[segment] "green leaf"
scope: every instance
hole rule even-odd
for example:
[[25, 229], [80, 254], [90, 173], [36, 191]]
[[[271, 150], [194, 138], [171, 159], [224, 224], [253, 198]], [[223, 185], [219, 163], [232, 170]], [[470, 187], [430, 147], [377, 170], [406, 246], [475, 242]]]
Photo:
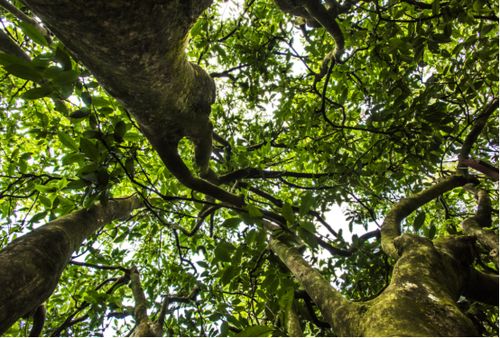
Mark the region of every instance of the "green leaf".
[[61, 131], [58, 131], [57, 134], [59, 139], [62, 144], [69, 148], [73, 150], [78, 151], [78, 146], [71, 136]]
[[309, 246], [313, 248], [316, 248], [318, 245], [317, 239], [316, 239], [315, 235], [308, 230], [305, 229], [301, 227], [299, 228], [298, 229], [298, 233], [301, 239]]
[[232, 279], [238, 275], [238, 270], [236, 267], [232, 265], [228, 265], [226, 269], [224, 271], [220, 280], [222, 285], [225, 285], [229, 283]]
[[271, 336], [274, 329], [271, 327], [259, 325], [255, 325], [247, 328], [235, 335], [237, 337], [267, 337]]
[[28, 64], [10, 64], [5, 66], [4, 65], [5, 70], [9, 73], [15, 76], [26, 80], [30, 80], [35, 82], [39, 82], [43, 80], [43, 77], [39, 71], [35, 69], [32, 65]]
[[57, 188], [53, 186], [48, 186], [36, 184], [34, 188], [38, 191], [44, 193], [56, 192], [57, 190]]
[[9, 65], [16, 64], [31, 67], [31, 62], [19, 57], [1, 52], [0, 53], [0, 65], [4, 66], [4, 67]]
[[61, 44], [59, 44], [56, 49], [55, 56], [56, 61], [60, 63], [62, 66], [65, 71], [72, 69], [72, 65], [70, 56], [68, 54], [64, 48]]
[[83, 162], [85, 159], [84, 155], [80, 153], [70, 153], [63, 156], [62, 161], [62, 162], [64, 165], [68, 165], [77, 162]]
[[83, 92], [80, 97], [81, 97], [82, 101], [88, 106], [90, 106], [92, 103], [92, 96], [87, 92]]
[[99, 158], [99, 152], [98, 148], [93, 142], [86, 138], [82, 137], [81, 139], [80, 137], [80, 151], [86, 155], [89, 159], [97, 161]]
[[291, 205], [287, 203], [286, 203], [282, 206], [281, 211], [281, 212], [283, 216], [287, 221], [288, 223], [293, 224], [294, 224], [296, 219], [294, 214], [293, 209]]
[[58, 71], [58, 72], [54, 74], [49, 74], [51, 75], [50, 77], [54, 83], [58, 85], [60, 87], [67, 87], [74, 83], [78, 78], [79, 74], [79, 73], [73, 70], [70, 70], [66, 71]]
[[127, 158], [125, 162], [125, 169], [128, 174], [132, 177], [136, 176], [135, 175], [135, 162], [134, 158]]
[[22, 97], [27, 100], [33, 100], [48, 96], [53, 92], [53, 88], [51, 86], [47, 85], [42, 85], [42, 86], [28, 90], [22, 94]]
[[303, 195], [302, 194], [301, 203], [299, 210], [300, 215], [302, 216], [306, 215], [313, 206], [315, 202], [315, 200], [311, 192], [308, 192]]
[[74, 118], [75, 119], [87, 117], [90, 113], [90, 109], [86, 108], [82, 108], [74, 111], [69, 115], [70, 118]]
[[118, 142], [122, 142], [123, 140], [123, 136], [125, 135], [127, 128], [126, 124], [122, 121], [118, 121], [115, 125], [114, 128], [114, 132], [113, 136], [116, 141]]
[[41, 31], [35, 26], [28, 23], [24, 21], [22, 21], [18, 23], [24, 33], [36, 43], [44, 46], [48, 46], [49, 45], [47, 40]]
[[220, 242], [217, 246], [214, 251], [215, 256], [218, 261], [227, 262], [231, 261], [231, 252], [234, 251], [234, 245], [233, 247], [230, 243], [224, 242]]
[[64, 189], [67, 190], [78, 190], [84, 188], [89, 185], [89, 183], [83, 180], [79, 179], [78, 180], [72, 181], [68, 183]]
[[30, 223], [36, 223], [46, 217], [47, 213], [48, 213], [47, 211], [43, 211], [43, 212], [38, 213], [33, 216], [30, 220]]
[[432, 4], [432, 12], [434, 16], [438, 15], [440, 10], [440, 0], [434, 0]]
[[299, 225], [301, 228], [313, 234], [316, 232], [316, 228], [314, 224], [315, 223], [313, 223], [309, 221], [303, 221], [305, 222], [300, 222]]
[[233, 217], [225, 220], [221, 225], [222, 229], [223, 228], [235, 229], [240, 223], [241, 225], [242, 219], [239, 217]]
[[428, 235], [427, 237], [432, 240], [435, 237], [437, 230], [436, 226], [433, 224], [432, 223], [429, 229]]
[[293, 287], [287, 287], [285, 291], [281, 296], [279, 299], [279, 303], [280, 307], [285, 308], [292, 306], [294, 299], [294, 293], [295, 291]]
[[262, 212], [255, 206], [250, 204], [246, 206], [246, 210], [247, 209], [250, 216], [251, 217], [256, 218], [260, 218], [263, 216]]
[[417, 231], [421, 228], [425, 221], [426, 215], [424, 212], [419, 212], [416, 216], [413, 223], [413, 228]]

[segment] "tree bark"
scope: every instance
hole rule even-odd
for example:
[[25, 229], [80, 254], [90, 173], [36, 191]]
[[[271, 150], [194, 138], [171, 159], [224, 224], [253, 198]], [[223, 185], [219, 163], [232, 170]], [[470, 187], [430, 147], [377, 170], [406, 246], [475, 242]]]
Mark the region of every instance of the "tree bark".
[[[323, 316], [339, 336], [477, 336], [473, 323], [459, 309], [456, 302], [467, 284], [477, 280], [477, 275], [471, 275], [470, 265], [472, 257], [472, 242], [469, 237], [453, 238], [435, 244], [427, 239], [416, 236], [404, 234], [396, 239], [395, 244], [400, 256], [394, 268], [390, 285], [375, 299], [361, 303], [349, 302], [337, 291], [314, 269], [304, 260], [295, 248], [277, 239], [271, 239], [270, 247], [290, 270], [320, 309]], [[490, 288], [494, 285], [492, 279], [488, 279]]]
[[295, 247], [291, 246], [277, 238], [272, 238], [269, 245], [272, 250], [288, 268], [299, 282], [304, 288], [311, 298], [320, 309], [324, 318], [334, 329], [337, 334], [344, 336], [359, 336], [357, 329], [359, 326], [358, 320], [360, 319], [359, 313], [364, 309], [354, 303], [349, 302], [336, 290], [331, 285], [320, 273], [313, 268], [303, 259], [301, 254]]
[[288, 305], [285, 310], [286, 311], [285, 318], [285, 323], [286, 331], [289, 337], [303, 337], [304, 335], [301, 325], [300, 320], [294, 306], [293, 302], [290, 302], [292, 303]]
[[200, 14], [211, 4], [212, 0], [187, 1], [181, 0], [157, 1], [153, 0], [135, 1], [112, 0], [108, 1], [42, 0], [22, 0], [84, 65], [89, 69], [104, 88], [127, 108], [137, 121], [142, 131], [171, 173], [185, 186], [236, 206], [243, 206], [243, 199], [226, 191], [207, 181], [193, 176], [178, 154], [177, 149], [178, 142], [184, 137], [190, 138], [195, 144], [197, 165], [208, 166], [212, 145], [212, 127], [209, 117], [211, 106], [215, 99], [215, 85], [211, 77], [197, 65], [188, 61], [185, 53], [186, 41], [189, 30]]
[[156, 322], [151, 321], [148, 316], [147, 311], [148, 307], [148, 303], [143, 290], [141, 283], [138, 269], [136, 267], [132, 267], [130, 273], [130, 287], [132, 291], [135, 303], [134, 310], [134, 315], [136, 322], [136, 326], [131, 335], [131, 336], [136, 337], [145, 337], [162, 336], [162, 327]]
[[374, 299], [365, 303], [368, 309], [362, 317], [360, 330], [363, 336], [477, 336], [474, 325], [460, 310], [456, 304], [470, 273], [472, 242], [467, 238], [451, 238], [442, 243], [436, 244], [427, 239], [413, 235], [403, 234], [394, 241], [400, 257], [395, 265], [389, 286], [378, 296]]
[[395, 247], [394, 241], [401, 233], [401, 221], [420, 207], [442, 194], [459, 186], [461, 186], [469, 182], [469, 180], [463, 176], [451, 176], [443, 180], [411, 197], [401, 199], [389, 212], [385, 218], [381, 228], [381, 242], [384, 252], [388, 255], [394, 258], [398, 258], [398, 253]]
[[0, 252], [0, 334], [6, 330], [22, 316], [27, 314], [34, 310], [51, 295], [57, 284], [59, 279], [73, 252], [78, 249], [83, 241], [104, 225], [114, 220], [127, 217], [131, 211], [141, 206], [141, 202], [135, 197], [109, 200], [106, 206], [98, 204], [87, 209], [77, 211], [54, 220], [13, 241]]
[[478, 203], [478, 207], [475, 215], [466, 219], [461, 223], [465, 234], [476, 237], [477, 239], [482, 245], [490, 250], [490, 256], [498, 268], [498, 252], [499, 242], [498, 235], [494, 230], [484, 229], [492, 226], [492, 221], [491, 215], [492, 211], [491, 204], [487, 191], [480, 189], [474, 189], [471, 190], [476, 196]]

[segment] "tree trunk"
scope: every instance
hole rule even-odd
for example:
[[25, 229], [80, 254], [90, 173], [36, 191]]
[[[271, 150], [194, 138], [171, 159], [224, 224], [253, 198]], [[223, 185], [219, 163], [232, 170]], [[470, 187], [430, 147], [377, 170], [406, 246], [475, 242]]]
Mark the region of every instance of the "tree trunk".
[[360, 303], [348, 302], [314, 269], [304, 260], [296, 249], [277, 239], [271, 239], [270, 247], [287, 266], [320, 309], [323, 316], [339, 336], [476, 336], [477, 333], [471, 321], [461, 312], [456, 303], [470, 277], [469, 259], [472, 245], [468, 237], [448, 239], [444, 242], [434, 244], [429, 240], [416, 236], [404, 234], [396, 239], [396, 247], [401, 255], [394, 269], [390, 285], [375, 299]]
[[51, 295], [57, 284], [59, 279], [73, 252], [78, 249], [82, 242], [104, 225], [114, 220], [127, 217], [131, 211], [141, 206], [141, 202], [135, 197], [109, 200], [106, 206], [98, 204], [85, 210], [80, 210], [56, 219], [13, 241], [0, 252], [0, 334], [6, 330], [22, 316], [27, 314], [34, 310]]
[[395, 240], [395, 245], [401, 255], [394, 268], [390, 284], [378, 297], [365, 303], [368, 309], [360, 322], [362, 335], [367, 336], [475, 336], [478, 335], [471, 321], [461, 312], [456, 303], [468, 279], [470, 269], [472, 244], [469, 238], [450, 238], [444, 242], [435, 244], [427, 239], [411, 235], [404, 234]]
[[142, 131], [171, 173], [185, 186], [236, 206], [243, 206], [243, 199], [228, 192], [207, 181], [194, 177], [179, 156], [177, 150], [178, 143], [184, 136], [194, 141], [196, 152], [196, 162], [203, 162], [201, 166], [208, 166], [212, 145], [212, 126], [209, 119], [212, 104], [215, 99], [215, 85], [209, 75], [197, 65], [189, 62], [185, 53], [185, 43], [190, 28], [204, 9], [210, 5], [212, 0], [187, 1], [183, 0], [156, 1], [150, 0], [134, 1], [23, 0], [78, 59], [89, 69], [104, 88], [127, 108], [137, 121]]

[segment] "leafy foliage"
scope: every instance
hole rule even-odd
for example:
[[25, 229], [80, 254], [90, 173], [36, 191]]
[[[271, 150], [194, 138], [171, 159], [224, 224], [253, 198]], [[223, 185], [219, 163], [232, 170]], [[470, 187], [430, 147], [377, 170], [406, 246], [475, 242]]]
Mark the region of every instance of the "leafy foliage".
[[[326, 54], [333, 49], [334, 41], [322, 28], [299, 27], [295, 18], [286, 17], [271, 0], [216, 1], [191, 28], [188, 55], [191, 61], [200, 64], [217, 81], [218, 97], [211, 114], [215, 131], [225, 142], [216, 140], [211, 165], [219, 176], [250, 167], [255, 173], [242, 177], [238, 186], [249, 202], [247, 213], [214, 206], [180, 184], [166, 169], [126, 110], [102, 89], [93, 76], [56, 41], [49, 41], [32, 27], [5, 12], [4, 29], [22, 48], [30, 60], [0, 53], [0, 131], [0, 246], [48, 221], [110, 197], [137, 194], [147, 201], [147, 207], [126, 220], [105, 226], [76, 253], [73, 260], [87, 265], [70, 264], [47, 304], [47, 320], [43, 333], [82, 336], [109, 334], [125, 335], [134, 328], [132, 291], [124, 284], [114, 284], [124, 273], [119, 267], [138, 266], [152, 317], [158, 315], [165, 295], [188, 295], [196, 286], [201, 290], [193, 300], [169, 304], [165, 326], [167, 335], [197, 336], [214, 335], [256, 336], [285, 335], [285, 308], [294, 302], [307, 335], [329, 336], [336, 333], [318, 324], [317, 313], [309, 311], [299, 286], [267, 247], [268, 236], [259, 221], [260, 209], [282, 214], [298, 239], [307, 260], [351, 299], [364, 300], [372, 298], [387, 285], [393, 264], [382, 253], [376, 232], [364, 239], [363, 234], [378, 227], [394, 202], [426, 187], [455, 170], [457, 154], [474, 120], [498, 94], [498, 4], [483, 0], [417, 1], [359, 1], [338, 19], [346, 38], [346, 55], [320, 81], [314, 81]], [[423, 235], [431, 239], [461, 233], [460, 222], [476, 208], [472, 194], [456, 189], [425, 206], [406, 220], [403, 231]], [[471, 154], [498, 167], [498, 114], [494, 112]], [[464, 301], [464, 306], [486, 335], [498, 334], [497, 312], [490, 307]], [[21, 320], [5, 334], [27, 335], [29, 320]], [[489, 190], [494, 208], [498, 210], [498, 190], [480, 175], [483, 186]], [[341, 228], [339, 219], [327, 211], [341, 204], [348, 224]], [[181, 156], [191, 166], [192, 145], [188, 141], [181, 143]], [[485, 271], [497, 270], [482, 251], [477, 263]], [[344, 252], [336, 256], [327, 247]]]

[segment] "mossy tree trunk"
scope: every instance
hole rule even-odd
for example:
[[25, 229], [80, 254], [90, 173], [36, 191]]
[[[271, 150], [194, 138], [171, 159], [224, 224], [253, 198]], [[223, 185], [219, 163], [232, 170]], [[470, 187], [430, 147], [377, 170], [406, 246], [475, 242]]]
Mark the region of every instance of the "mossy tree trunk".
[[[382, 242], [388, 253], [397, 260], [388, 287], [374, 299], [364, 302], [349, 302], [337, 291], [313, 268], [303, 259], [299, 251], [293, 246], [277, 238], [271, 238], [270, 247], [290, 270], [319, 308], [324, 318], [332, 327], [337, 334], [343, 336], [474, 336], [478, 334], [472, 322], [459, 308], [456, 302], [463, 295], [471, 299], [490, 304], [498, 305], [498, 276], [489, 275], [476, 271], [471, 265], [474, 259], [474, 243], [476, 239], [468, 236], [454, 237], [434, 241], [414, 235], [400, 234], [400, 223], [409, 214], [446, 191], [467, 183], [467, 179], [460, 177], [450, 177], [411, 197], [403, 199], [393, 207], [387, 216], [382, 228]], [[480, 204], [478, 214], [483, 213], [483, 208]]]
[[6, 330], [22, 316], [33, 311], [50, 296], [57, 284], [59, 279], [73, 252], [78, 249], [83, 241], [104, 225], [114, 220], [124, 218], [130, 215], [131, 211], [141, 206], [140, 201], [134, 197], [120, 199], [113, 199], [108, 201], [107, 205], [98, 204], [87, 209], [74, 212], [50, 222], [25, 235], [18, 238], [5, 247], [0, 253], [0, 334]]
[[[23, 0], [80, 61], [90, 70], [104, 87], [129, 110], [137, 120], [143, 132], [171, 171], [179, 170], [179, 163], [171, 160], [177, 155], [176, 148], [178, 140], [186, 135], [198, 143], [211, 137], [209, 117], [210, 107], [215, 95], [211, 79], [201, 68], [188, 62], [184, 52], [186, 37], [191, 26], [203, 10], [210, 5], [211, 0], [124, 1]], [[371, 335], [375, 336], [392, 335], [476, 335], [473, 325], [454, 303], [472, 280], [478, 281], [470, 267], [470, 253], [471, 243], [468, 238], [454, 238], [438, 243], [414, 236], [400, 234], [400, 222], [414, 210], [446, 191], [466, 183], [462, 177], [453, 177], [412, 198], [404, 200], [393, 208], [382, 228], [382, 246], [387, 254], [397, 260], [390, 285], [383, 293], [369, 302], [359, 303], [349, 302], [306, 262], [295, 248], [275, 238], [271, 240], [270, 247], [287, 266], [319, 307], [324, 317], [338, 334], [352, 336]], [[241, 207], [242, 201], [218, 189], [208, 189], [207, 181], [192, 180], [189, 172], [178, 176], [181, 182], [194, 189], [205, 192], [209, 190], [214, 197]]]

